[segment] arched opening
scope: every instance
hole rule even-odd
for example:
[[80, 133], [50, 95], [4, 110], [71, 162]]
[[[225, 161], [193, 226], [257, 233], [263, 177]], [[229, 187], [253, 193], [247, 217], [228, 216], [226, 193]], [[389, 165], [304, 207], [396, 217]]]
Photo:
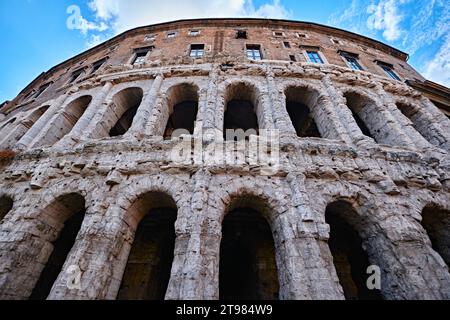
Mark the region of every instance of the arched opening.
[[346, 299], [349, 300], [378, 300], [382, 299], [380, 290], [369, 290], [366, 283], [369, 276], [366, 272], [370, 265], [367, 253], [363, 249], [361, 237], [355, 227], [354, 219], [357, 215], [351, 204], [345, 201], [336, 201], [327, 206], [325, 214], [326, 221], [330, 226], [330, 230], [329, 247], [332, 254], [335, 268]]
[[371, 125], [376, 117], [375, 113], [374, 102], [366, 97], [354, 92], [348, 92], [343, 95], [347, 101], [347, 106], [351, 111], [354, 119], [356, 123], [361, 130], [362, 134], [373, 139], [378, 142], [375, 136], [371, 131]]
[[450, 267], [450, 211], [434, 205], [428, 205], [423, 209], [422, 214], [422, 224], [426, 231], [431, 241], [433, 249], [441, 255], [446, 264]]
[[225, 100], [224, 131], [224, 138], [227, 140], [235, 140], [236, 138], [235, 133], [227, 135], [227, 130], [236, 130], [241, 129], [245, 132], [250, 129], [254, 134], [258, 134], [259, 128], [257, 110], [259, 103], [259, 92], [254, 86], [243, 82], [239, 83], [233, 84], [228, 87], [226, 91]]
[[174, 258], [175, 234], [175, 230], [174, 225], [177, 218], [177, 208], [175, 203], [171, 197], [164, 193], [158, 192], [150, 192], [141, 196], [132, 206], [127, 214], [134, 222], [130, 222], [132, 227], [137, 227], [133, 243], [129, 255], [118, 294], [117, 299], [122, 300], [164, 300], [170, 278], [172, 263]]
[[42, 140], [38, 142], [38, 145], [45, 145], [50, 146], [54, 144], [71, 132], [73, 128], [84, 113], [88, 107], [92, 100], [92, 96], [83, 96], [68, 104], [64, 111], [55, 121], [54, 126], [51, 127], [45, 135], [45, 136]]
[[8, 212], [12, 209], [13, 205], [13, 201], [10, 197], [6, 196], [1, 196], [0, 199], [0, 224]]
[[222, 225], [222, 237], [220, 249], [219, 294], [221, 300], [274, 300], [279, 298], [279, 287], [278, 274], [275, 256], [275, 247], [270, 226], [261, 213], [263, 209], [257, 199], [242, 199], [236, 199], [224, 219]]
[[286, 108], [296, 132], [299, 137], [316, 137], [320, 138], [321, 136], [314, 119], [311, 110], [317, 106], [319, 95], [317, 91], [302, 87], [290, 87], [285, 90], [286, 102]]
[[85, 203], [85, 199], [79, 193], [72, 193], [60, 197], [43, 211], [42, 222], [45, 224], [46, 234], [49, 238], [48, 240], [51, 244], [53, 249], [50, 254], [30, 297], [31, 300], [43, 300], [47, 298], [51, 290], [53, 285], [61, 271], [66, 260], [74, 244], [83, 221], [86, 212]]
[[410, 120], [414, 129], [422, 135], [425, 139], [431, 143], [439, 146], [441, 141], [436, 141], [430, 128], [429, 121], [423, 117], [423, 115], [420, 111], [418, 107], [400, 102], [397, 102], [396, 105], [403, 115]]
[[191, 84], [181, 84], [173, 87], [168, 90], [167, 94], [169, 113], [167, 124], [164, 135], [164, 139], [170, 139], [174, 131], [178, 129], [183, 129], [188, 131], [193, 135], [198, 111], [198, 102], [199, 98], [198, 93], [198, 88]]
[[134, 87], [125, 89], [116, 94], [113, 99], [113, 103], [110, 116], [111, 123], [115, 123], [113, 127], [110, 129], [109, 134], [111, 137], [120, 136], [126, 133], [132, 125], [134, 118], [141, 103], [143, 98], [143, 90], [140, 88]]

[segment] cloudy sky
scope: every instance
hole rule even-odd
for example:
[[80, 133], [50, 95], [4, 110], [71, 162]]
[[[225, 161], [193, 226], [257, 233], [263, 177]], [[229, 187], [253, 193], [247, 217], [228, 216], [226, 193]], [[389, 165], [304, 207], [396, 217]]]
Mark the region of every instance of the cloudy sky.
[[0, 5], [0, 36], [3, 42], [0, 52], [0, 102], [12, 98], [40, 73], [46, 71], [53, 66], [125, 30], [135, 27], [155, 23], [186, 18], [219, 17], [257, 17], [290, 19], [315, 22], [349, 30], [384, 42], [410, 54], [410, 64], [429, 79], [450, 87], [450, 0], [162, 0], [1, 0]]

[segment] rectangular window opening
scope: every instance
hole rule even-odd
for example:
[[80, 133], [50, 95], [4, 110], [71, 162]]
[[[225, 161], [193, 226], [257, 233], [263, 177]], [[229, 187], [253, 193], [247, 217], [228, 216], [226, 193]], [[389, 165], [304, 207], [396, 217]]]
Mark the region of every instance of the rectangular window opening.
[[291, 46], [289, 42], [283, 42], [284, 47], [287, 48], [291, 48]]
[[145, 48], [137, 49], [135, 51], [135, 55], [134, 59], [132, 63], [134, 65], [141, 65], [145, 63], [148, 53], [154, 49], [154, 47], [149, 47]]
[[42, 85], [37, 92], [37, 95], [36, 93], [35, 98], [37, 98], [43, 94], [45, 90], [49, 87], [51, 83], [47, 83], [43, 85]]
[[189, 35], [192, 36], [198, 36], [200, 35], [200, 31], [198, 30], [191, 30], [190, 32], [189, 30]]
[[317, 51], [307, 51], [308, 59], [309, 57], [310, 62], [319, 64], [323, 64], [324, 63], [322, 59]]
[[262, 60], [261, 48], [260, 45], [247, 45], [246, 54], [248, 59], [255, 60]]
[[297, 61], [295, 55], [290, 55], [289, 57], [291, 62], [296, 62]]
[[344, 54], [343, 56], [347, 62], [351, 69], [356, 70], [363, 70], [362, 66], [360, 65], [356, 56], [346, 55]]
[[190, 53], [190, 57], [195, 58], [202, 58], [204, 55], [204, 51], [205, 45], [203, 44], [192, 44], [191, 47]]
[[92, 65], [92, 73], [95, 73], [96, 72], [103, 66], [107, 59], [105, 58], [103, 59], [102, 59], [96, 62]]
[[236, 36], [237, 39], [247, 39], [247, 31], [245, 30], [238, 30]]
[[79, 70], [74, 71], [71, 75], [69, 83], [73, 83], [74, 82], [80, 77], [84, 70], [83, 69], [79, 69]]

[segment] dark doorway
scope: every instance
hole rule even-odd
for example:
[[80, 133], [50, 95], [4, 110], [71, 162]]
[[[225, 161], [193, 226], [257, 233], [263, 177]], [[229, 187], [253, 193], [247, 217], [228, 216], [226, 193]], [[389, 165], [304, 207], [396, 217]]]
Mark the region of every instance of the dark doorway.
[[[55, 212], [49, 214], [53, 215], [61, 213], [61, 216], [67, 215], [71, 216], [65, 221], [64, 225], [57, 238], [53, 243], [53, 250], [34, 288], [30, 297], [30, 300], [45, 300], [49, 295], [53, 285], [61, 271], [70, 251], [75, 243], [76, 238], [82, 224], [85, 214], [85, 202], [83, 197], [77, 194], [73, 194], [60, 199], [57, 204], [52, 207], [47, 208], [47, 210], [55, 210]], [[57, 212], [57, 210], [61, 210], [61, 212]]]
[[265, 219], [258, 212], [248, 208], [238, 208], [228, 213], [223, 222], [222, 229], [222, 239], [220, 251], [220, 274], [219, 278], [220, 296], [220, 300], [274, 300], [279, 298], [279, 288], [278, 275], [275, 257], [275, 248], [270, 227]]
[[172, 264], [174, 257], [175, 235], [175, 230], [174, 226], [177, 216], [177, 210], [172, 208], [152, 209], [139, 224], [128, 260], [118, 295], [118, 300], [164, 300], [170, 278]]
[[369, 276], [366, 272], [370, 265], [367, 254], [362, 247], [362, 240], [359, 235], [345, 219], [349, 215], [356, 215], [351, 205], [343, 201], [338, 201], [328, 205], [326, 212], [326, 221], [330, 226], [330, 232], [329, 247], [332, 254], [335, 268], [346, 299], [349, 300], [378, 300], [382, 299], [380, 290], [368, 290], [366, 282]]

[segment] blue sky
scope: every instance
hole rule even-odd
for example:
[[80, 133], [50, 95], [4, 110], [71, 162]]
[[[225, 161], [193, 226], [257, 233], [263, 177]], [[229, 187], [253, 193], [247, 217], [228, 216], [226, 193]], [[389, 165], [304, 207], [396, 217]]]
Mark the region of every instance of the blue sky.
[[259, 17], [280, 18], [315, 22], [349, 30], [384, 42], [411, 54], [410, 64], [429, 79], [450, 87], [450, 1], [446, 0], [182, 0], [37, 0], [1, 0], [0, 5], [0, 34], [3, 44], [0, 53], [0, 102], [14, 98], [18, 93], [22, 89], [38, 75], [55, 65], [123, 31], [137, 26], [185, 18], [216, 17]]

